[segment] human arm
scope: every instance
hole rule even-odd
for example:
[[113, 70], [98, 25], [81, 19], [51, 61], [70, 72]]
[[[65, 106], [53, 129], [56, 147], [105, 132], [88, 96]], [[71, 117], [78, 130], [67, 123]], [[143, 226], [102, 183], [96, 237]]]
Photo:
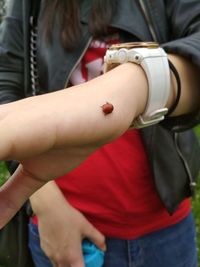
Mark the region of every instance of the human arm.
[[[27, 87], [29, 83], [29, 70], [27, 62], [28, 56], [24, 56], [27, 52], [28, 46], [24, 42], [24, 36], [26, 31], [23, 28], [23, 21], [22, 19], [24, 11], [22, 6], [22, 2], [16, 1], [6, 1], [5, 6], [5, 15], [2, 19], [0, 26], [0, 104], [9, 103], [20, 99], [25, 98], [25, 92], [27, 91]], [[12, 160], [6, 162], [6, 166], [11, 174], [14, 172], [18, 165], [17, 161]]]
[[[69, 171], [80, 163], [91, 153], [103, 144], [112, 140], [118, 136], [127, 129], [132, 119], [131, 113], [135, 113], [136, 99], [132, 97], [133, 103], [129, 95], [131, 91], [132, 77], [132, 68], [136, 68], [137, 73], [137, 77], [144, 75], [142, 70], [137, 66], [127, 64], [122, 66], [103, 76], [82, 85], [46, 95], [39, 96], [0, 106], [1, 121], [0, 134], [3, 141], [0, 151], [1, 155], [1, 159], [16, 159], [22, 163], [14, 175], [1, 189], [1, 199], [0, 203], [2, 210], [7, 207], [6, 214], [1, 216], [1, 226], [18, 210], [21, 205], [30, 195], [44, 184], [43, 177], [37, 176], [46, 172], [45, 177], [48, 179], [52, 179]], [[102, 113], [101, 105], [108, 101], [114, 105], [114, 112], [107, 116]], [[119, 77], [122, 69], [126, 71], [121, 80]], [[146, 79], [143, 86], [140, 82], [141, 88], [139, 92], [145, 88]], [[117, 78], [116, 83], [113, 83], [113, 73]], [[134, 110], [128, 110], [128, 105], [132, 106]], [[127, 84], [124, 91], [124, 83], [127, 79]], [[116, 92], [120, 89], [122, 97]], [[67, 141], [65, 148], [60, 147]], [[59, 157], [61, 160], [54, 160]], [[29, 151], [29, 155], [25, 154]], [[8, 138], [6, 142], [5, 137]]]
[[[4, 143], [1, 143], [0, 156], [2, 160], [13, 158], [19, 160], [21, 164], [15, 173], [1, 189], [0, 200], [1, 219], [0, 225], [4, 225], [13, 215], [27, 198], [47, 181], [65, 173], [71, 170], [81, 163], [84, 159], [101, 146], [115, 139], [128, 129], [133, 119], [143, 112], [146, 104], [148, 92], [148, 87], [146, 77], [142, 69], [136, 64], [127, 63], [117, 67], [113, 70], [87, 83], [54, 93], [31, 98], [5, 105], [0, 106], [0, 135]], [[182, 97], [187, 91], [191, 97], [185, 98], [181, 97], [180, 102], [175, 112], [187, 112], [195, 110], [199, 107], [199, 80], [198, 75], [192, 74], [198, 72], [198, 68], [191, 64], [184, 64], [185, 60], [181, 58], [177, 59], [181, 67], [171, 58], [177, 66], [181, 80], [188, 79], [182, 87]], [[105, 117], [100, 106], [107, 102], [113, 103], [114, 111]], [[168, 102], [169, 107], [174, 101], [174, 90], [175, 85], [172, 79], [172, 86], [171, 95]], [[191, 104], [191, 99], [197, 99], [196, 105]], [[193, 79], [194, 87], [188, 88]], [[185, 77], [185, 71], [189, 74]]]
[[87, 237], [92, 242], [100, 249], [105, 250], [105, 237], [94, 227], [90, 223], [81, 213], [70, 205], [63, 196], [61, 192], [54, 181], [48, 183], [31, 196], [30, 200], [34, 212], [38, 218], [38, 224], [41, 246], [47, 256], [55, 266], [65, 266], [84, 267], [84, 264], [82, 252], [82, 240]]

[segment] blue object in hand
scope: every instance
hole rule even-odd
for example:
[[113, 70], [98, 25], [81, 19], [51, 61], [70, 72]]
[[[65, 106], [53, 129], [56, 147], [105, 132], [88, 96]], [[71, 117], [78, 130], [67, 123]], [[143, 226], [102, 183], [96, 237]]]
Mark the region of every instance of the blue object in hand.
[[87, 267], [101, 267], [103, 266], [104, 258], [104, 252], [102, 251], [98, 248], [91, 242], [88, 240], [84, 240], [82, 246], [84, 259], [85, 265]]

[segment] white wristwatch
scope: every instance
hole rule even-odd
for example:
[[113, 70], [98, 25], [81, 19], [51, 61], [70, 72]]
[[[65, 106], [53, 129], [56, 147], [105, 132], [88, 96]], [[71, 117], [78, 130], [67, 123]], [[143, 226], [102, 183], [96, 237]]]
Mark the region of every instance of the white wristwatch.
[[170, 71], [168, 62], [167, 55], [163, 49], [156, 43], [152, 42], [141, 42], [137, 43], [128, 43], [118, 44], [110, 46], [106, 53], [104, 60], [105, 63], [104, 68], [104, 73], [112, 69], [118, 65], [128, 62], [132, 62], [141, 65], [145, 72], [147, 77], [149, 89], [148, 96], [147, 104], [144, 112], [138, 117], [133, 121], [130, 127], [140, 128], [155, 124], [163, 120], [168, 111], [166, 104], [169, 97], [170, 91]]

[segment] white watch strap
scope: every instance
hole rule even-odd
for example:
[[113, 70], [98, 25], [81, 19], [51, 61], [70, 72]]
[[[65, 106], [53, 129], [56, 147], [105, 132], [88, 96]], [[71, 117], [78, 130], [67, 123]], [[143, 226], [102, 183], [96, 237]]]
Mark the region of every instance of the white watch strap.
[[141, 115], [133, 122], [133, 126], [139, 128], [154, 124], [164, 119], [164, 114], [165, 116], [168, 111], [167, 107], [166, 109], [166, 104], [169, 97], [170, 91], [170, 74], [168, 60], [166, 55], [161, 57], [155, 57], [147, 58], [141, 62], [141, 66], [142, 66], [147, 76], [148, 84], [149, 87], [147, 104], [145, 110], [142, 115]]
[[145, 72], [147, 77], [149, 90], [147, 104], [144, 112], [137, 118], [133, 122], [131, 126], [135, 128], [140, 128], [148, 126], [159, 122], [164, 119], [164, 115], [169, 111], [166, 107], [167, 101], [169, 97], [170, 91], [170, 73], [168, 60], [167, 55], [164, 50], [160, 47], [138, 47], [130, 49], [123, 48], [111, 50], [107, 50], [105, 57], [105, 72], [112, 68], [118, 64], [122, 64], [126, 62], [132, 62], [141, 65]]

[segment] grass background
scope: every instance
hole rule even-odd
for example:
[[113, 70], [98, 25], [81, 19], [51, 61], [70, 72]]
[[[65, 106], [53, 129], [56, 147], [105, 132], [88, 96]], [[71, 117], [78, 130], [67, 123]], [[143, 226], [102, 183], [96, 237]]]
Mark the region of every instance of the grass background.
[[[199, 265], [200, 263], [200, 174], [199, 177], [197, 184], [197, 189], [195, 195], [192, 200], [193, 211], [195, 219], [197, 233], [198, 251], [198, 255]], [[5, 163], [0, 161], [0, 186], [9, 176], [9, 175], [6, 169]], [[198, 137], [198, 138], [200, 142], [200, 126], [199, 126], [195, 128], [195, 131]]]

